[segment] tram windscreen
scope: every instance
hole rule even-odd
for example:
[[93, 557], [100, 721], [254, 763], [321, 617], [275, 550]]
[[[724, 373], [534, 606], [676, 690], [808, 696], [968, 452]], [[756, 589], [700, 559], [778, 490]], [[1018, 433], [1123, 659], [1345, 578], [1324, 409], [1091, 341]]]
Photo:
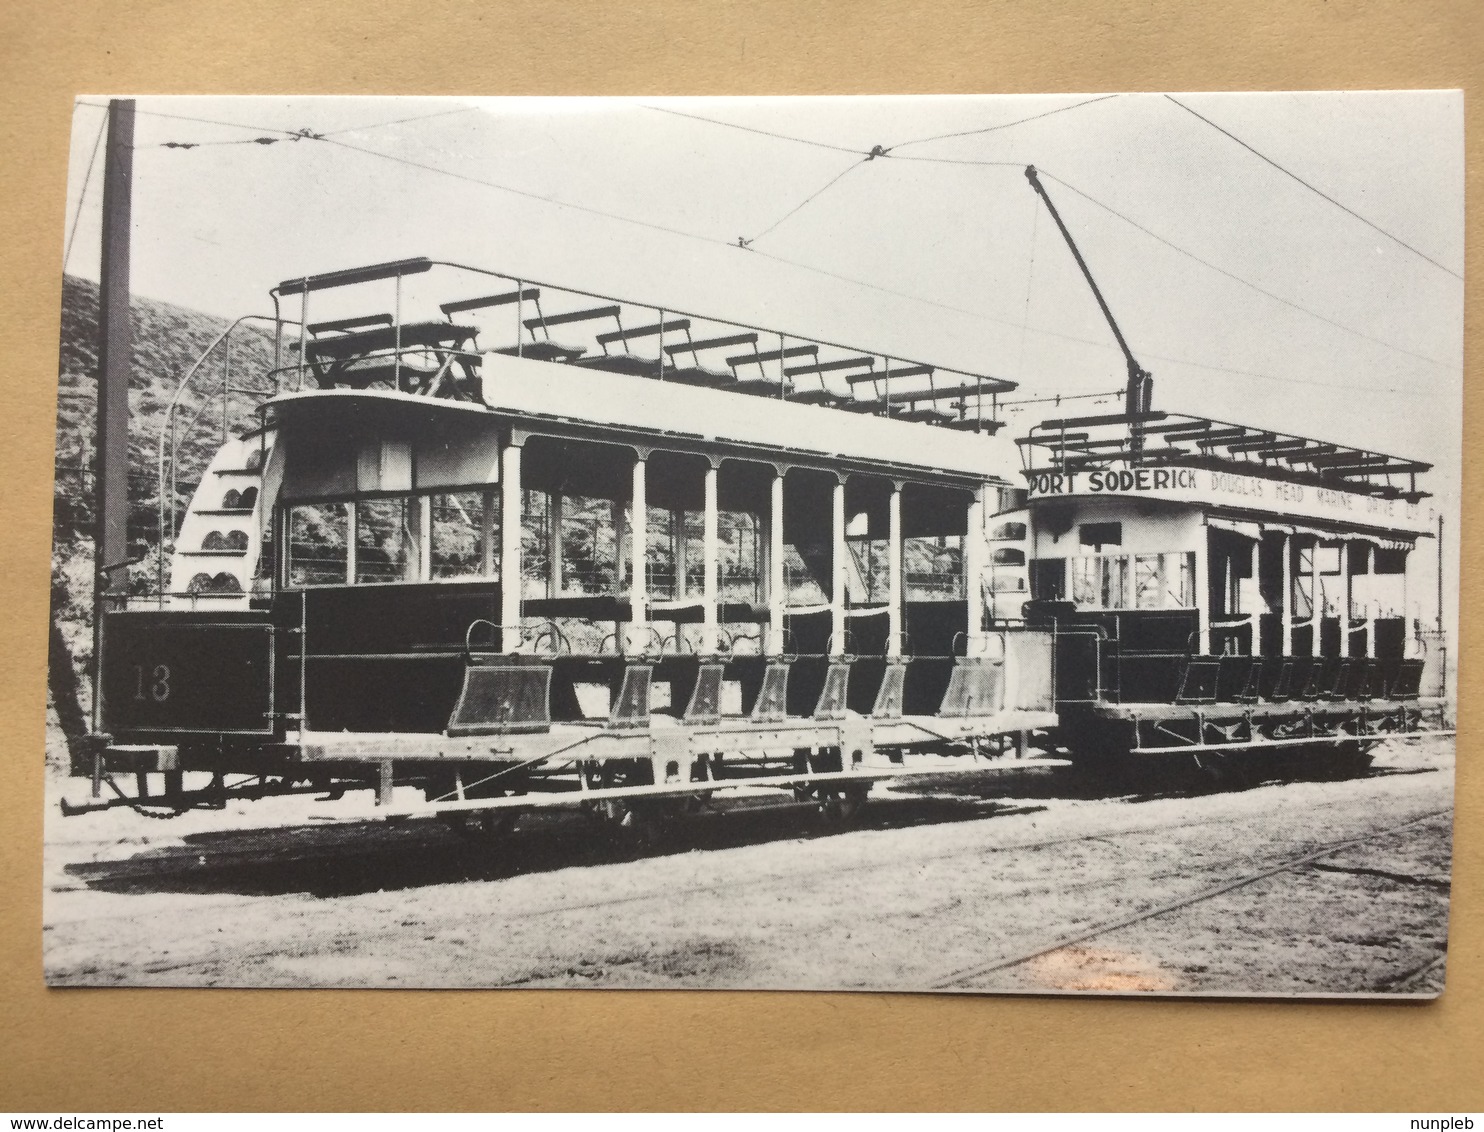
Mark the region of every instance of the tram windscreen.
[[420, 561], [421, 524], [420, 511], [422, 500], [416, 497], [403, 496], [389, 499], [359, 500], [356, 505], [356, 581], [362, 585], [417, 580]]
[[342, 502], [294, 506], [289, 514], [288, 563], [288, 582], [295, 586], [337, 585], [347, 583], [349, 518], [347, 505]]
[[[430, 518], [430, 574], [433, 579], [448, 579], [480, 576], [484, 571], [487, 541], [494, 543], [493, 535], [498, 531], [498, 498], [493, 493], [466, 491], [429, 496]], [[489, 554], [497, 560], [498, 546], [489, 546]], [[493, 513], [486, 517], [487, 507]]]

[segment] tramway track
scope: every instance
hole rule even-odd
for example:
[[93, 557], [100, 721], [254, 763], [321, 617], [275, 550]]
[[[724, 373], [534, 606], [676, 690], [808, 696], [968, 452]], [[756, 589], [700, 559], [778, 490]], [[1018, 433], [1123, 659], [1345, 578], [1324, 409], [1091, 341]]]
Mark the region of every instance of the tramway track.
[[[1382, 838], [1452, 814], [1452, 806], [1363, 835], [1331, 842], [1320, 848], [1238, 876], [1171, 901], [1064, 935], [1025, 952], [953, 971], [934, 980], [929, 986], [939, 990], [973, 990], [967, 984], [984, 976], [1018, 967], [1050, 954], [1141, 923], [1175, 913], [1277, 875], [1306, 867], [1344, 850], [1367, 845]], [[1425, 973], [1436, 961], [1431, 961], [1403, 977], [1399, 982], [1406, 982]]]
[[[613, 897], [553, 904], [500, 913], [510, 924], [553, 916], [578, 915], [598, 910], [716, 895], [743, 887], [752, 892], [780, 887], [793, 888], [812, 880], [922, 866], [951, 859], [988, 861], [1004, 854], [1047, 849], [1093, 841], [1117, 846], [1124, 841], [1197, 828], [1220, 826], [1242, 818], [1225, 815], [1190, 821], [1158, 822], [1127, 829], [1100, 829], [1068, 836], [1017, 839], [1000, 845], [985, 845], [887, 860], [819, 865], [650, 890]], [[1160, 882], [1191, 871], [1160, 869], [1086, 881], [1063, 891], [1096, 892], [1131, 884]], [[151, 977], [217, 966], [221, 959], [202, 956], [170, 962], [148, 964], [140, 972]], [[231, 953], [232, 966], [275, 959], [294, 945], [288, 940], [274, 945]], [[437, 926], [443, 933], [458, 932], [462, 926], [488, 918], [489, 909], [452, 916], [438, 915]], [[376, 948], [378, 938], [392, 939], [405, 934], [405, 927], [392, 926], [355, 935], [358, 946]], [[172, 862], [181, 877], [199, 871], [190, 864], [197, 858], [181, 853]], [[1042, 892], [1049, 886], [1032, 884], [1001, 895], [1012, 900]], [[1206, 873], [1251, 860], [1246, 856], [1235, 861], [1226, 858], [1196, 871]], [[549, 978], [549, 974], [536, 973], [503, 981], [517, 983]], [[297, 867], [323, 868], [310, 856]], [[1315, 805], [1316, 810], [1334, 809], [1344, 803], [1336, 802]], [[1324, 853], [1339, 851], [1348, 841], [1324, 847]], [[146, 879], [148, 866], [130, 874], [138, 880]], [[1293, 861], [1282, 861], [1278, 868], [1293, 868]], [[627, 862], [610, 860], [602, 863], [623, 865]], [[350, 891], [370, 891], [369, 887], [358, 887]], [[127, 921], [131, 916], [106, 918]], [[56, 980], [67, 982], [64, 972]]]

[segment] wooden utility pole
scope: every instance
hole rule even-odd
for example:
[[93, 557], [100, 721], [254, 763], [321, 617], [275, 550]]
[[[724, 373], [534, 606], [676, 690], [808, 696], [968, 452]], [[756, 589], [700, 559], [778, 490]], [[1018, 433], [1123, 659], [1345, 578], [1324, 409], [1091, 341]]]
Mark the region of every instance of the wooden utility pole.
[[133, 139], [135, 106], [133, 99], [113, 99], [109, 105], [104, 175], [98, 337], [97, 473], [95, 478], [94, 677], [94, 728], [99, 727], [101, 702], [100, 671], [104, 612], [111, 594], [125, 594], [128, 586], [127, 566], [129, 383], [131, 364], [130, 288], [130, 247]]

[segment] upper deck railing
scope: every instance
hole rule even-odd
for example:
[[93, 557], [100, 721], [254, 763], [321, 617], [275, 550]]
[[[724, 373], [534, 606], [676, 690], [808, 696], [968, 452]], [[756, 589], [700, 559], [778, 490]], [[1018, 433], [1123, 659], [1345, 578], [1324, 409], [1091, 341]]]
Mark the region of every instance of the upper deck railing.
[[1079, 472], [1121, 465], [1135, 467], [1190, 466], [1262, 476], [1294, 483], [1354, 491], [1383, 498], [1416, 501], [1429, 495], [1417, 487], [1416, 476], [1431, 469], [1432, 464], [1300, 436], [1207, 418], [1160, 412], [1132, 415], [1123, 414], [1092, 416], [1043, 421], [1018, 440], [1027, 471]]
[[[984, 433], [998, 430], [998, 395], [1017, 386], [993, 376], [841, 344], [824, 339], [568, 287], [452, 262], [418, 258], [287, 280], [271, 291], [279, 323], [272, 380], [278, 390], [380, 386], [423, 395], [478, 399], [478, 373], [482, 357], [493, 354], [523, 357], [585, 369], [606, 371]], [[438, 306], [443, 319], [408, 319], [403, 309], [403, 280], [436, 267], [501, 283], [498, 291], [459, 294]], [[311, 296], [316, 292], [389, 280], [393, 282], [392, 311], [311, 322]], [[298, 323], [281, 316], [284, 299], [299, 298]], [[289, 325], [303, 327], [295, 337], [285, 337]]]

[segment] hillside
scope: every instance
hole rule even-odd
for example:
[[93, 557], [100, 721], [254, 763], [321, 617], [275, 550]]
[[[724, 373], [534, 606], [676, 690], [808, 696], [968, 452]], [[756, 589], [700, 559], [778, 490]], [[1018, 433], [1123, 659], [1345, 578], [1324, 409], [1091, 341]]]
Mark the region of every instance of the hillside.
[[[97, 385], [98, 286], [92, 281], [64, 276], [59, 359], [47, 744], [48, 764], [61, 766], [66, 760], [66, 735], [75, 735], [90, 711], [90, 689], [86, 676], [91, 657], [95, 430]], [[135, 554], [138, 540], [154, 541], [157, 519], [156, 447], [170, 400], [188, 369], [228, 326], [227, 320], [157, 300], [135, 297], [131, 305], [133, 343], [130, 391], [130, 545]], [[181, 397], [182, 425], [200, 414], [196, 428], [180, 432], [181, 469], [176, 502], [177, 510], [187, 501], [194, 477], [220, 442], [222, 353], [219, 348]], [[245, 326], [232, 335], [233, 385], [258, 384], [272, 364], [272, 337]], [[231, 406], [239, 424], [248, 399], [237, 396]]]

